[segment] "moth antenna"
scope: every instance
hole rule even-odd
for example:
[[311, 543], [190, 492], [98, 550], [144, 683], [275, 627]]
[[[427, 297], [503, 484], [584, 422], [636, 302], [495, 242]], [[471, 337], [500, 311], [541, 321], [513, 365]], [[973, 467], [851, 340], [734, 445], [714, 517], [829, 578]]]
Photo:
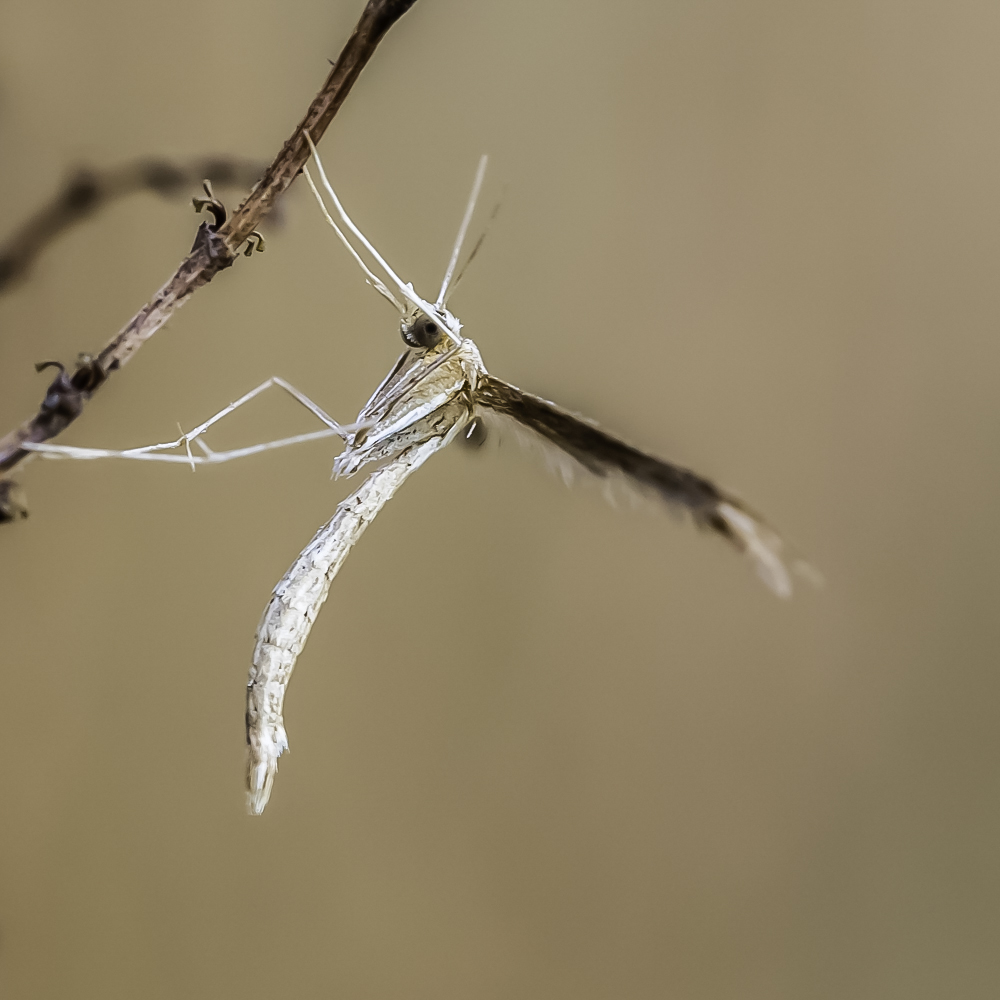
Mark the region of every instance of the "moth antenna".
[[442, 284], [438, 297], [435, 304], [439, 309], [444, 305], [449, 285], [456, 266], [467, 231], [473, 215], [484, 178], [488, 161], [488, 157], [484, 154], [480, 158], [472, 189]]
[[343, 223], [370, 253], [395, 285], [402, 296], [415, 307], [441, 326], [449, 337], [457, 344], [462, 342], [462, 338], [458, 332], [459, 327], [456, 322], [454, 329], [437, 308], [417, 295], [412, 286], [403, 282], [354, 223], [346, 212], [327, 177], [314, 143], [308, 131], [303, 131], [317, 166], [322, 183], [333, 202], [338, 215]]
[[455, 278], [445, 298], [443, 305], [446, 305], [448, 300], [457, 288], [461, 280], [465, 273], [484, 243], [493, 222], [496, 218], [502, 203], [498, 200], [493, 210], [482, 233], [479, 237], [471, 252]]
[[397, 308], [401, 315], [405, 314], [405, 308], [395, 297], [383, 282], [371, 270], [357, 252], [330, 214], [306, 166], [303, 166], [303, 171], [314, 196], [325, 218], [365, 274], [369, 283], [381, 294]]

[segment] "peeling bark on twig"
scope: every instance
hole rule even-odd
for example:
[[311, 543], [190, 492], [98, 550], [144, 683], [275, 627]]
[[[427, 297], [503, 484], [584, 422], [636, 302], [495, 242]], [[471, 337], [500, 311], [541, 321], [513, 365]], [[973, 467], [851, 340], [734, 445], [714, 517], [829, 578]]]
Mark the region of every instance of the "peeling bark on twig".
[[[315, 142], [320, 139], [378, 45], [391, 26], [412, 7], [416, 0], [368, 0], [359, 22], [306, 113], [251, 194], [226, 222], [217, 229], [203, 223], [191, 252], [171, 278], [94, 359], [86, 362], [91, 379], [74, 394], [59, 388], [60, 418], [55, 420], [43, 402], [39, 412], [0, 440], [0, 471], [8, 471], [29, 453], [20, 447], [24, 441], [39, 442], [52, 438], [80, 414], [83, 404], [109, 375], [123, 365], [173, 314], [197, 290], [234, 261], [238, 248], [253, 232], [281, 194], [289, 187], [311, 154], [304, 135], [307, 129]], [[67, 377], [71, 386], [76, 374]]]

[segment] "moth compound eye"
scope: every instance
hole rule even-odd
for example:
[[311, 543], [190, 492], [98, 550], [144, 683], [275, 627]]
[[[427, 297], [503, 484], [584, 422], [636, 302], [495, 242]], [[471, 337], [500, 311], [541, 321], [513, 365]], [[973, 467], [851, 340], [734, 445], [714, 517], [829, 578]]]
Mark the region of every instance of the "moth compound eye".
[[411, 347], [428, 349], [437, 346], [441, 341], [444, 335], [440, 327], [428, 317], [422, 315], [410, 325], [401, 330], [403, 340]]

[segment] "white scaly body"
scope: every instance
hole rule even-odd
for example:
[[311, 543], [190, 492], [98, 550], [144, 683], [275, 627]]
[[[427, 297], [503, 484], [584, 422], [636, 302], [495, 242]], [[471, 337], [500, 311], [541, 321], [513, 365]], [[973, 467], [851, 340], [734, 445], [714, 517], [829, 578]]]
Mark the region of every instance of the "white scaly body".
[[483, 366], [477, 348], [466, 338], [458, 348], [406, 353], [359, 415], [358, 422], [375, 421], [370, 427], [355, 433], [335, 464], [336, 473], [349, 475], [368, 462], [385, 461], [352, 495], [339, 504], [333, 518], [317, 532], [274, 589], [258, 628], [247, 690], [247, 800], [249, 812], [259, 816], [267, 804], [280, 755], [289, 747], [282, 716], [284, 699], [292, 671], [332, 583], [353, 545], [405, 479], [460, 432], [472, 416], [471, 396]]

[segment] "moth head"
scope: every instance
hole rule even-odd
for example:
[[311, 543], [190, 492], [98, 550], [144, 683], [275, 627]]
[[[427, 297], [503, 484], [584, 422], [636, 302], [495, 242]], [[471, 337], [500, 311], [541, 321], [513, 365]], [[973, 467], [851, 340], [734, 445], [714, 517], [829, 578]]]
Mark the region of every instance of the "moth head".
[[457, 334], [461, 326], [445, 309], [440, 316], [421, 310], [409, 310], [401, 317], [400, 332], [403, 340], [410, 348], [429, 350], [437, 347], [452, 329]]
[[[326, 175], [310, 134], [306, 131], [305, 136], [319, 172], [322, 183], [333, 204], [340, 223], [332, 217], [307, 168], [303, 165], [303, 171], [326, 219], [363, 271], [370, 284], [400, 312], [402, 338], [411, 347], [429, 349], [436, 347], [445, 336], [457, 346], [462, 344], [461, 324], [446, 306], [447, 296], [459, 279], [452, 281], [464, 238], [473, 213], [486, 168], [486, 156], [481, 158], [472, 191], [437, 300], [432, 304], [419, 296], [410, 282], [404, 283], [347, 214]], [[385, 275], [386, 281], [372, 270], [349, 239], [341, 226], [350, 232]]]

